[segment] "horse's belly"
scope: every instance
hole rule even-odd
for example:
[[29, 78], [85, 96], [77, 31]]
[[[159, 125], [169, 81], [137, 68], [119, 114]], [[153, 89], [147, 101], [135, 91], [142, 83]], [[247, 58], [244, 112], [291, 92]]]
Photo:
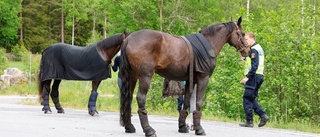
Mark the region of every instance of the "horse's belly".
[[156, 70], [156, 73], [165, 78], [167, 78], [171, 80], [175, 80], [182, 81], [186, 80], [188, 77], [188, 71], [185, 69], [186, 70], [182, 69], [164, 69], [160, 70]]

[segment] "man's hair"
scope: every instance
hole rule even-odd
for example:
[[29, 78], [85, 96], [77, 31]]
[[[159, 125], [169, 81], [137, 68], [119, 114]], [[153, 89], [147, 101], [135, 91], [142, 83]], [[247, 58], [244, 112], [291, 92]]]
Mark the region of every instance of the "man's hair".
[[249, 32], [247, 33], [246, 34], [246, 35], [255, 40], [256, 40], [256, 38], [254, 34], [255, 33]]

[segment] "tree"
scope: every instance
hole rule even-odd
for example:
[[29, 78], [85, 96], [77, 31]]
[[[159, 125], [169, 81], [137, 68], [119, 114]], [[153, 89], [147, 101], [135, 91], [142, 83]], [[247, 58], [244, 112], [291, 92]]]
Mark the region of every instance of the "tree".
[[18, 16], [18, 15], [21, 11], [21, 0], [13, 0], [15, 1], [9, 0], [1, 0], [0, 3], [0, 47], [3, 47], [7, 49], [8, 50], [10, 50], [12, 47], [17, 41], [18, 37], [17, 33], [19, 28], [20, 28], [20, 20]]
[[80, 22], [80, 20], [86, 21], [88, 20], [87, 13], [87, 7], [85, 6], [89, 5], [88, 0], [66, 0], [64, 6], [65, 4], [65, 9], [67, 13], [66, 21], [66, 25], [68, 26], [72, 26], [72, 37], [71, 44], [74, 45], [75, 41], [75, 28], [78, 22], [79, 24]]

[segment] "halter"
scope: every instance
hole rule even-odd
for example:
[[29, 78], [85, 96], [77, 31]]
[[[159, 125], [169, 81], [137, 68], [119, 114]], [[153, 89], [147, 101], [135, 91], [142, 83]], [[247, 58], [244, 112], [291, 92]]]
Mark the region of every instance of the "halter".
[[236, 27], [236, 33], [237, 33], [239, 38], [238, 41], [241, 41], [242, 46], [243, 45], [245, 45], [245, 47], [243, 47], [237, 51], [240, 52], [245, 50], [246, 47], [247, 49], [247, 45], [243, 42], [245, 41], [241, 40], [243, 38], [239, 28], [236, 22], [234, 22], [234, 23]]

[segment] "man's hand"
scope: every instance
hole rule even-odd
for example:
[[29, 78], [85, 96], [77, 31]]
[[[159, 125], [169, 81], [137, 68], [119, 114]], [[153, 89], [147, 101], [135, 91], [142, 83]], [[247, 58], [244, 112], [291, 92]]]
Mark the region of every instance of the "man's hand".
[[112, 59], [110, 64], [113, 66], [114, 66], [114, 60], [113, 62]]
[[244, 84], [250, 79], [246, 77], [244, 78], [239, 82]]
[[240, 55], [240, 60], [243, 62], [245, 62], [245, 57], [241, 56]]

